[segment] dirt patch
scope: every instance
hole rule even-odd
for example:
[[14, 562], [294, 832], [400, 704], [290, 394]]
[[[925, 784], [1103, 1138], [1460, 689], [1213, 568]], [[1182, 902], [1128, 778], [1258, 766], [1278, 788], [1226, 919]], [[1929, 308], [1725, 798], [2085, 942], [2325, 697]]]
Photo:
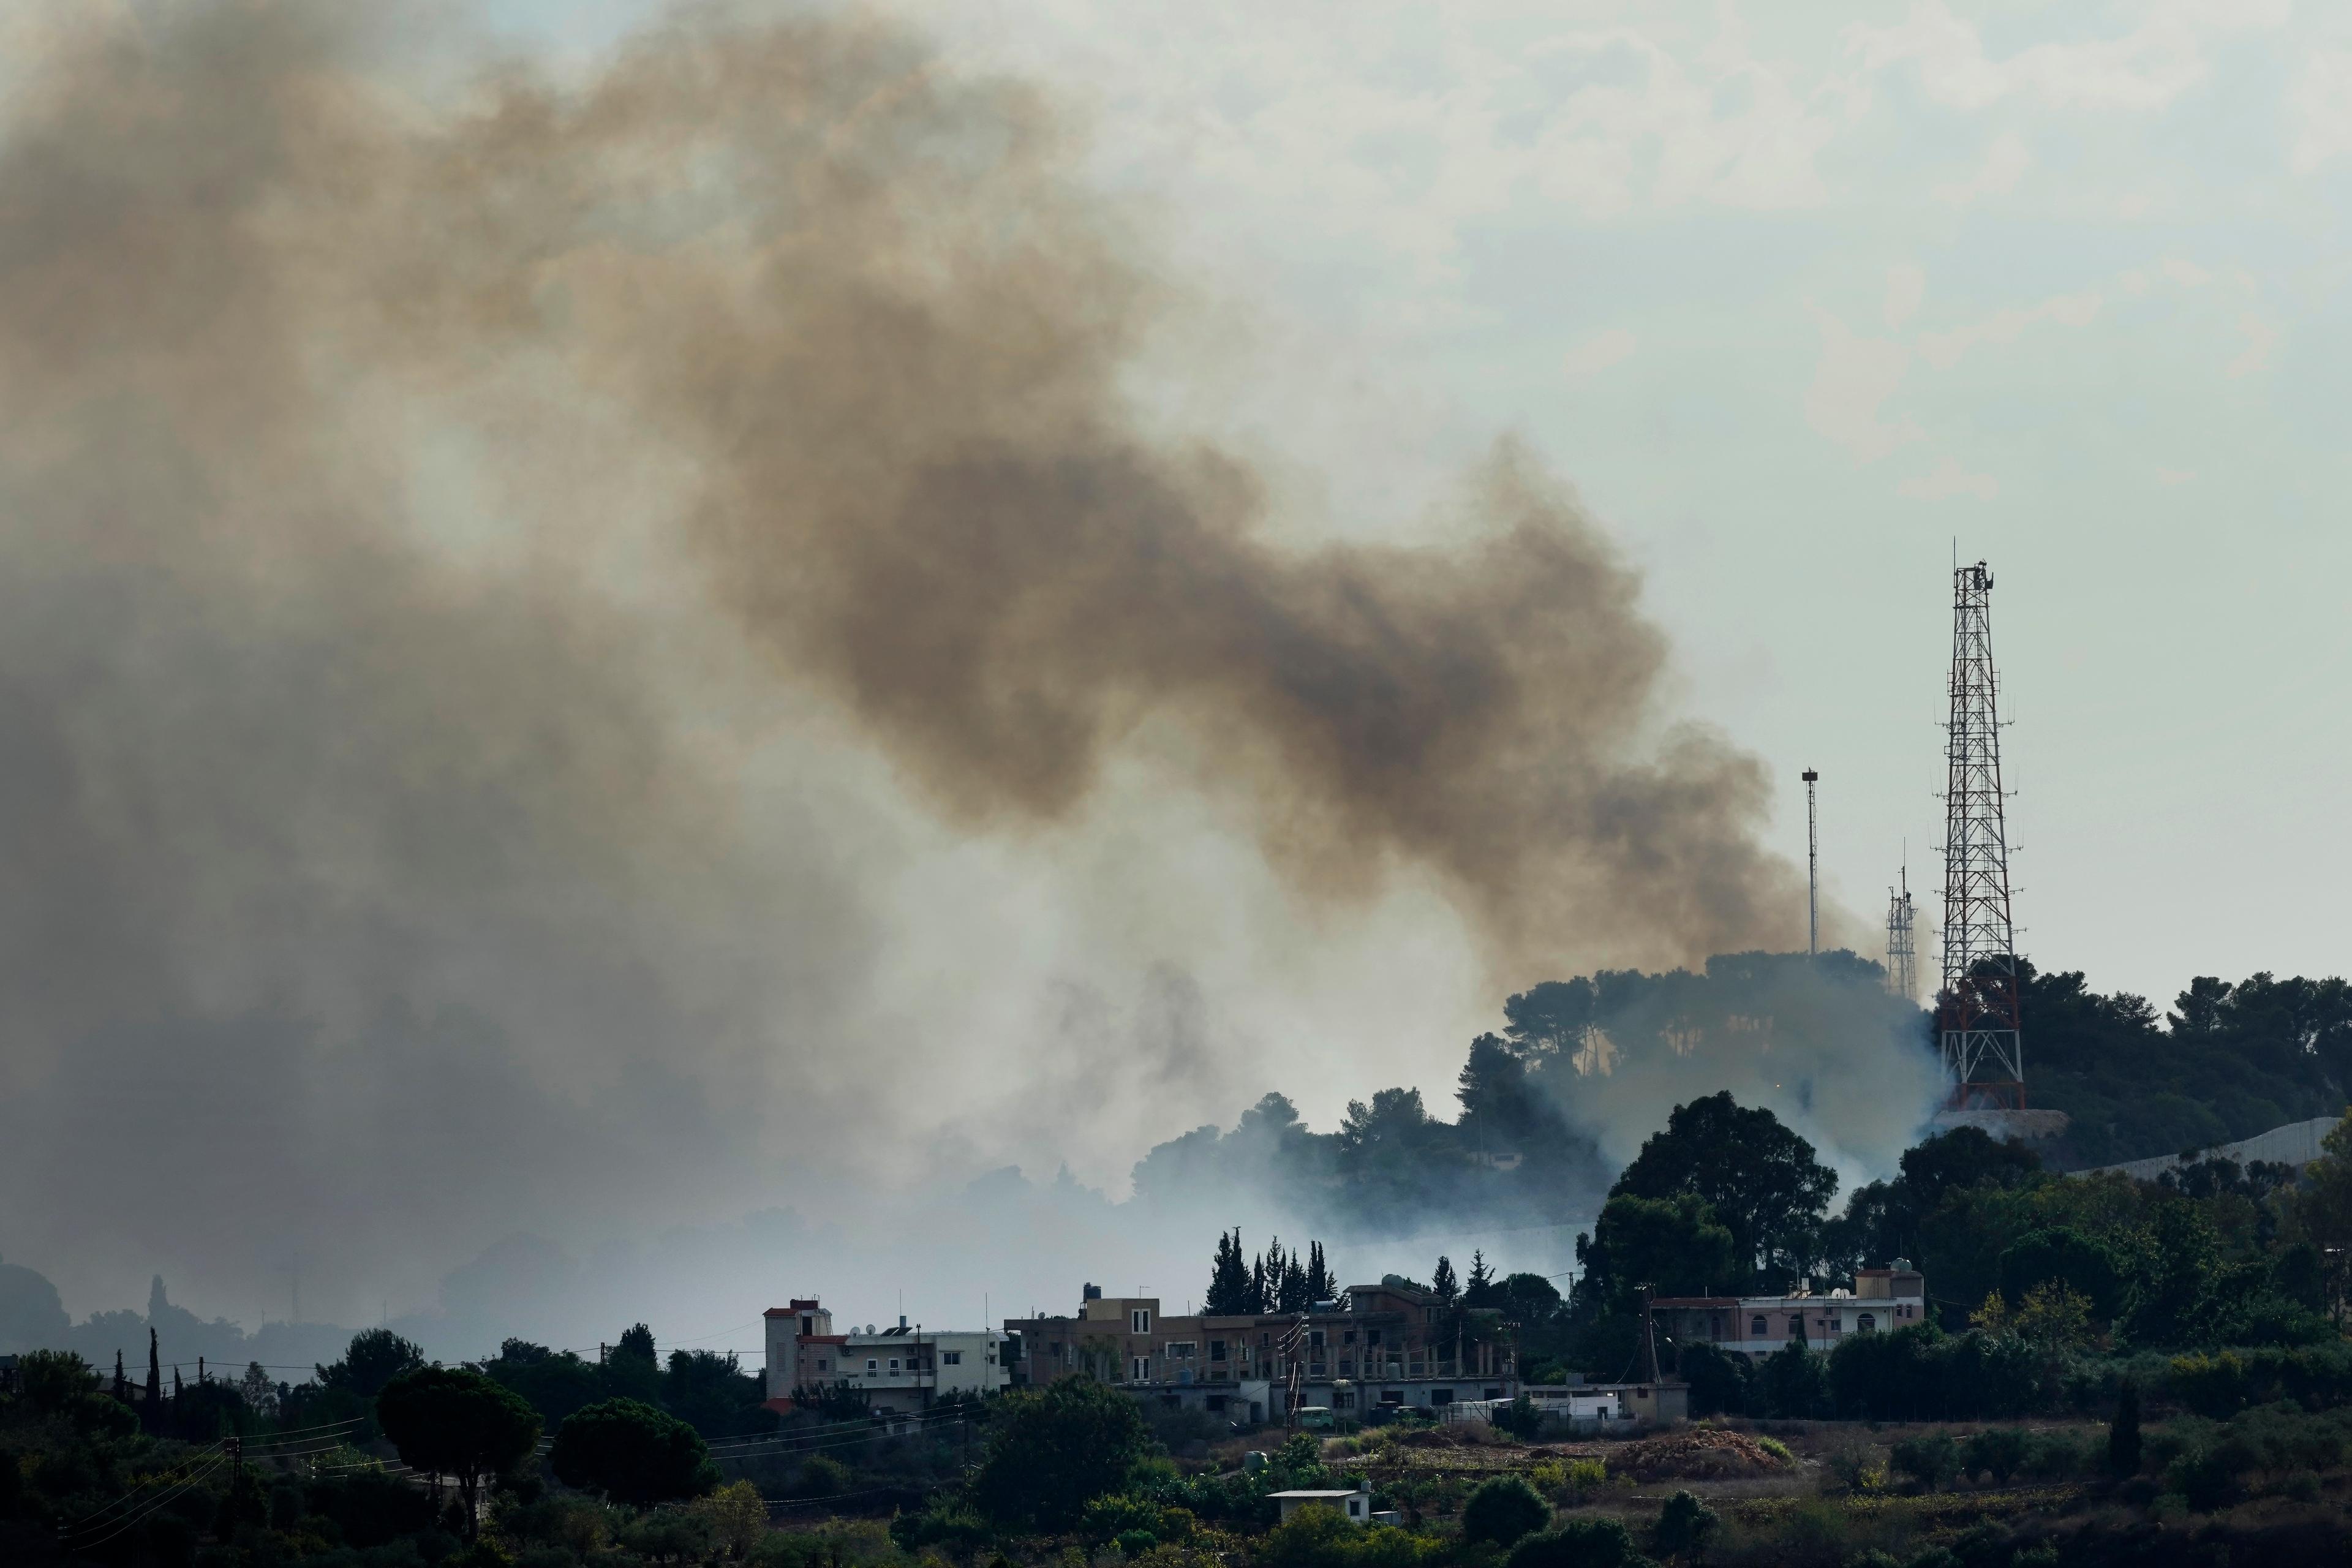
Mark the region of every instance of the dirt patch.
[[1780, 1474], [1791, 1468], [1792, 1460], [1775, 1453], [1747, 1434], [1720, 1428], [1695, 1427], [1625, 1443], [1606, 1457], [1609, 1469], [1644, 1482], [1670, 1479], [1730, 1479]]

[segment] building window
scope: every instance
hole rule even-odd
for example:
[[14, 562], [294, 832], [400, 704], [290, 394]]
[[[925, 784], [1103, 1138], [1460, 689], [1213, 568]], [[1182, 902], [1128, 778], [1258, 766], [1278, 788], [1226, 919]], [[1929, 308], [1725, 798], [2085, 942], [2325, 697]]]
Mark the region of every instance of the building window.
[[1440, 1406], [1448, 1405], [1454, 1402], [1454, 1394], [1451, 1388], [1441, 1388], [1431, 1391], [1431, 1402], [1433, 1405]]
[[1381, 1395], [1381, 1402], [1387, 1405], [1398, 1405], [1403, 1403], [1403, 1391], [1400, 1389], [1384, 1389]]
[[1138, 1383], [1149, 1382], [1150, 1377], [1150, 1357], [1131, 1357], [1130, 1374], [1130, 1381]]
[[888, 1370], [894, 1374], [900, 1371], [900, 1360], [897, 1358], [890, 1358]]
[[813, 1316], [803, 1316], [800, 1321], [800, 1332], [803, 1337], [808, 1337], [814, 1334], [814, 1326]]
[[1325, 1335], [1322, 1330], [1310, 1331], [1309, 1337], [1310, 1349], [1320, 1350], [1325, 1346]]
[[1345, 1409], [1352, 1407], [1354, 1396], [1352, 1393], [1348, 1391], [1339, 1391], [1332, 1395], [1332, 1404], [1335, 1408]]
[[1874, 1315], [1864, 1313], [1858, 1317], [1856, 1325], [1858, 1333], [1874, 1331], [1875, 1328]]
[[1151, 1311], [1147, 1309], [1132, 1309], [1130, 1314], [1131, 1332], [1140, 1335], [1150, 1332], [1151, 1320]]
[[1357, 1342], [1357, 1331], [1342, 1331], [1341, 1340], [1342, 1345], [1354, 1345]]
[[944, 1364], [950, 1365], [961, 1365], [961, 1352], [956, 1351], [941, 1352], [941, 1359]]
[[1225, 1341], [1213, 1339], [1209, 1343], [1209, 1360], [1214, 1363], [1221, 1363], [1227, 1360], [1227, 1349]]
[[1180, 1360], [1194, 1360], [1198, 1342], [1173, 1342], [1166, 1346], [1167, 1352], [1171, 1359]]
[[829, 1370], [829, 1362], [825, 1359], [820, 1358], [817, 1363], [817, 1370], [821, 1373]]
[[878, 1363], [876, 1359], [868, 1358], [866, 1363], [866, 1371], [870, 1374], [877, 1371]]
[[1751, 1337], [1762, 1338], [1769, 1336], [1769, 1326], [1767, 1319], [1762, 1315], [1757, 1315], [1752, 1318], [1751, 1328]]
[[1368, 1329], [1365, 1332], [1365, 1343], [1369, 1346], [1377, 1346], [1381, 1343], [1381, 1331], [1377, 1329]]
[[1222, 1413], [1225, 1410], [1227, 1404], [1226, 1396], [1220, 1394], [1213, 1394], [1207, 1396], [1204, 1402], [1205, 1407], [1210, 1413]]
[[1790, 1314], [1789, 1318], [1789, 1332], [1791, 1337], [1801, 1337], [1804, 1331], [1803, 1316], [1800, 1314]]

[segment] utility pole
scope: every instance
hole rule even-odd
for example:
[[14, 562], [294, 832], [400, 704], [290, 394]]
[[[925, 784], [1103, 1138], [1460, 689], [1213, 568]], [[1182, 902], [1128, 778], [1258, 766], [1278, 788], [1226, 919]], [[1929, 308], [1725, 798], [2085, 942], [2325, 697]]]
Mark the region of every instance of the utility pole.
[[1801, 775], [1807, 785], [1809, 902], [1809, 960], [1818, 956], [1818, 864], [1816, 789], [1819, 773], [1808, 767]]

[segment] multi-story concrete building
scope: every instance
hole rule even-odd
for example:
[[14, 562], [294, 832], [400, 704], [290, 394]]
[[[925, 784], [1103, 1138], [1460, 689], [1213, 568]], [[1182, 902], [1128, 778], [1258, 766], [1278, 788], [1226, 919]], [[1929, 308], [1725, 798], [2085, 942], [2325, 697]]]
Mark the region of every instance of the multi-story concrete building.
[[1342, 1300], [1295, 1314], [1165, 1316], [1159, 1298], [1106, 1298], [1088, 1285], [1077, 1315], [1007, 1320], [1003, 1327], [1019, 1342], [1011, 1373], [1014, 1385], [1039, 1385], [1082, 1373], [1169, 1404], [1196, 1406], [1237, 1420], [1280, 1420], [1294, 1403], [1359, 1419], [1381, 1407], [1440, 1407], [1459, 1399], [1509, 1399], [1517, 1390], [1517, 1352], [1512, 1329], [1496, 1310], [1451, 1308], [1428, 1292], [1392, 1281], [1352, 1288]]
[[945, 1395], [993, 1394], [1009, 1385], [1003, 1333], [989, 1330], [932, 1331], [900, 1320], [895, 1327], [833, 1332], [832, 1314], [814, 1299], [795, 1300], [765, 1312], [766, 1395], [771, 1407], [789, 1410], [795, 1390], [839, 1385], [866, 1395], [870, 1407], [879, 1414], [906, 1415], [927, 1407]]
[[1857, 1269], [1854, 1289], [1815, 1295], [1807, 1290], [1772, 1296], [1657, 1298], [1651, 1302], [1658, 1331], [1678, 1345], [1706, 1342], [1752, 1360], [1777, 1352], [1801, 1333], [1812, 1350], [1825, 1351], [1856, 1334], [1895, 1330], [1927, 1320], [1927, 1302], [1923, 1275], [1912, 1268], [1908, 1259], [1895, 1258], [1888, 1268]]

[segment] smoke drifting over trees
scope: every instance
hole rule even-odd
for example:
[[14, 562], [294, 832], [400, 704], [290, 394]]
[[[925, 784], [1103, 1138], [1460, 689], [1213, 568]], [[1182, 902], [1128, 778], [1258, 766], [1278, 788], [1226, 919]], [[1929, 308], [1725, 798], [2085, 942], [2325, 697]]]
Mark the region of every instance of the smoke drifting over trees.
[[[911, 924], [989, 874], [1139, 795], [1192, 796], [1306, 909], [1351, 907], [1416, 879], [1447, 900], [1493, 974], [1682, 963], [1793, 939], [1799, 879], [1757, 842], [1768, 794], [1757, 762], [1659, 710], [1666, 650], [1622, 560], [1562, 486], [1508, 444], [1467, 482], [1447, 548], [1284, 547], [1271, 541], [1268, 488], [1232, 454], [1146, 429], [1126, 389], [1174, 294], [1137, 235], [1076, 179], [1077, 138], [1036, 89], [966, 76], [889, 24], [681, 12], [576, 81], [507, 60], [421, 80], [361, 7], [190, 5], [142, 23], [69, 6], [26, 15], [0, 149], [0, 735], [8, 877], [0, 882], [0, 1177], [26, 1199], [11, 1254], [89, 1257], [131, 1279], [174, 1257], [399, 1279], [566, 1210], [641, 1226], [694, 1201], [736, 1214], [780, 1195], [742, 1182], [923, 1137], [979, 1165], [990, 1135], [942, 1110], [894, 1114], [879, 1061], [1021, 1098], [1050, 1127], [1054, 1077], [1108, 1046], [1001, 1037], [894, 987]], [[1228, 1091], [1189, 1035], [1084, 1103], [1121, 1130]], [[1001, 857], [908, 891], [908, 868], [978, 841]]]

